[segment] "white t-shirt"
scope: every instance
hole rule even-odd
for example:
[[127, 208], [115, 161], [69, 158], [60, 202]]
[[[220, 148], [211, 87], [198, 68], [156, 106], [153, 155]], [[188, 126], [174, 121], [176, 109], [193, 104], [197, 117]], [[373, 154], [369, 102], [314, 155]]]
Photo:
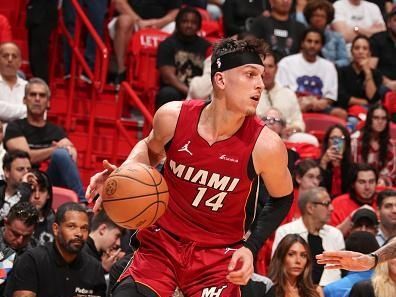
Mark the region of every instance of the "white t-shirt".
[[344, 21], [348, 25], [352, 27], [361, 27], [366, 28], [371, 26], [376, 23], [380, 23], [384, 24], [384, 21], [381, 12], [379, 8], [376, 4], [362, 0], [360, 5], [352, 5], [349, 0], [338, 0], [333, 4], [335, 11], [335, 16], [333, 22]]
[[27, 81], [18, 77], [16, 83], [12, 89], [8, 85], [3, 79], [0, 74], [0, 121], [10, 122], [9, 121], [26, 117], [26, 106], [23, 102], [25, 91], [25, 86], [27, 83]]
[[279, 62], [276, 77], [276, 81], [280, 83], [281, 86], [287, 87], [297, 93], [304, 93], [337, 101], [338, 89], [338, 78], [336, 69], [333, 63], [318, 56], [315, 62], [311, 63], [304, 59], [301, 53], [291, 55], [284, 58]]

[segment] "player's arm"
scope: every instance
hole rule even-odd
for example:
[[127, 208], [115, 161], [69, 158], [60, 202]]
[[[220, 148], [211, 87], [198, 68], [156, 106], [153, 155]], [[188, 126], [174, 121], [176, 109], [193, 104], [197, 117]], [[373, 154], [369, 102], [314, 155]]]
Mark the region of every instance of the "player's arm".
[[147, 137], [137, 143], [129, 155], [127, 159], [123, 164], [124, 165], [130, 162], [138, 162], [147, 164], [155, 167], [165, 156], [165, 149], [164, 147], [169, 140], [173, 137], [182, 102], [170, 102], [159, 108], [154, 117], [153, 122], [153, 129]]
[[269, 193], [270, 197], [257, 219], [257, 223], [246, 242], [245, 246], [251, 250], [255, 255], [261, 247], [263, 243], [277, 228], [287, 214], [292, 204], [293, 198], [293, 186], [291, 176], [287, 166], [288, 160], [286, 148], [283, 142], [278, 135], [265, 126], [256, 143], [253, 153], [253, 160], [256, 172], [261, 176]]

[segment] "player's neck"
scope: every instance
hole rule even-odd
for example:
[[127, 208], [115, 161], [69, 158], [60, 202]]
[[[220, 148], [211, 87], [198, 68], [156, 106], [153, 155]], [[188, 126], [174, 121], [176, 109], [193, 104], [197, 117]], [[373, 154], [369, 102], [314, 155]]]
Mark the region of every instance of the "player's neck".
[[223, 140], [227, 139], [233, 136], [243, 124], [245, 117], [244, 115], [236, 113], [226, 109], [224, 105], [220, 103], [216, 99], [209, 104], [205, 107], [200, 117], [198, 127], [198, 133], [210, 144]]

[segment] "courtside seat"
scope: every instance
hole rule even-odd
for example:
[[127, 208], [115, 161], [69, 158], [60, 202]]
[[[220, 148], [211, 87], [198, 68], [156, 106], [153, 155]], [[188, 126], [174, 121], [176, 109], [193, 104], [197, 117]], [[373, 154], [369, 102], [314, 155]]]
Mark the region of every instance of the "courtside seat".
[[391, 116], [393, 122], [396, 122], [396, 91], [390, 91], [386, 93], [383, 100], [383, 104], [387, 109], [389, 113]]
[[53, 189], [53, 196], [52, 209], [56, 211], [62, 204], [69, 202], [79, 202], [77, 194], [73, 191], [72, 190], [60, 187], [53, 186], [52, 191]]
[[306, 125], [306, 132], [312, 134], [317, 137], [321, 142], [327, 129], [331, 126], [335, 124], [340, 124], [345, 126], [346, 125], [346, 121], [334, 116], [329, 115], [320, 113], [303, 113], [303, 119]]

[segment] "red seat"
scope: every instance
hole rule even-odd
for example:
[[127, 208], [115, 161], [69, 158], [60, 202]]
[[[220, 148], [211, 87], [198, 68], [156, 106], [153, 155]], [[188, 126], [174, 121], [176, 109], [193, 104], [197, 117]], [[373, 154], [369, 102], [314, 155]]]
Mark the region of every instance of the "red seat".
[[198, 33], [201, 37], [208, 38], [218, 38], [218, 39], [222, 38], [222, 35], [220, 26], [218, 22], [214, 21], [202, 21], [202, 25], [200, 30]]
[[396, 141], [396, 124], [394, 123], [390, 123], [390, 133], [391, 139], [392, 139]]
[[157, 51], [159, 43], [169, 36], [169, 34], [156, 29], [143, 29], [134, 34], [129, 45], [128, 52], [128, 57], [129, 69], [128, 78], [133, 88], [134, 89], [147, 101], [146, 103], [149, 110], [154, 110], [154, 94], [157, 90], [159, 86], [159, 74], [156, 67]]
[[391, 91], [386, 93], [384, 99], [383, 104], [387, 109], [390, 115], [391, 115], [396, 113], [396, 91]]
[[334, 116], [318, 113], [303, 113], [303, 119], [306, 125], [306, 132], [312, 134], [318, 138], [321, 141], [327, 129], [331, 126], [337, 124], [346, 125], [346, 121]]
[[63, 204], [69, 202], [79, 202], [77, 194], [73, 191], [72, 190], [60, 187], [53, 186], [52, 191], [53, 189], [53, 196], [52, 209], [56, 210]]

